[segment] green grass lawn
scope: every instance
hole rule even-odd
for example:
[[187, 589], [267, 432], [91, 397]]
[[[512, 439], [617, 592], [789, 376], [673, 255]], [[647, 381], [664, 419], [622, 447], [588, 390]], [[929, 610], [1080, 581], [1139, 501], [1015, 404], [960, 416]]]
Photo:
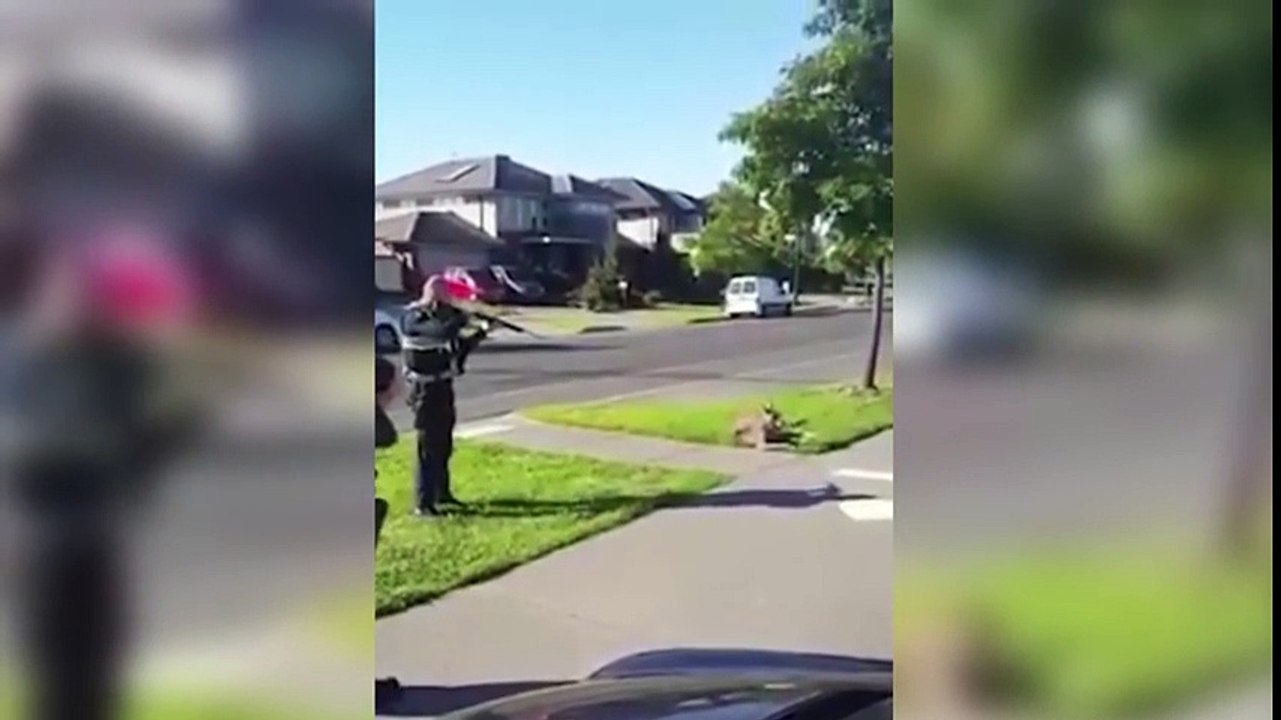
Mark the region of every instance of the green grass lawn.
[[377, 615], [385, 616], [431, 600], [455, 588], [489, 578], [569, 544], [641, 516], [662, 503], [709, 490], [728, 479], [708, 472], [671, 470], [600, 461], [568, 455], [529, 451], [491, 443], [460, 442], [452, 462], [455, 493], [471, 507], [456, 516], [423, 520], [412, 517], [412, 440], [407, 438], [394, 447], [376, 453], [378, 495], [390, 501], [390, 511], [377, 552], [375, 591]]
[[914, 628], [929, 627], [943, 614], [967, 621], [993, 684], [987, 691], [1003, 704], [1017, 704], [1038, 716], [1103, 719], [1135, 716], [1187, 705], [1191, 698], [1270, 668], [1272, 652], [1272, 556], [1249, 563], [1230, 563], [1188, 552], [1140, 552], [1125, 547], [1098, 553], [1035, 553], [983, 572], [923, 583], [905, 580], [896, 594], [896, 638], [906, 640]]
[[658, 437], [703, 444], [732, 445], [735, 420], [746, 411], [758, 408], [770, 400], [788, 421], [803, 423], [803, 434], [794, 449], [803, 453], [819, 453], [839, 449], [891, 427], [893, 423], [893, 393], [889, 387], [876, 394], [852, 394], [835, 385], [780, 390], [772, 394], [742, 398], [697, 400], [669, 400], [665, 399], [537, 406], [523, 411], [530, 418], [548, 423]]
[[[280, 702], [207, 691], [191, 692], [167, 691], [136, 691], [130, 694], [120, 714], [120, 720], [226, 720], [231, 717], [240, 720], [340, 720], [340, 714], [320, 712], [300, 702], [294, 707]], [[0, 684], [0, 720], [14, 720], [31, 717], [20, 685], [12, 683], [7, 688]]]

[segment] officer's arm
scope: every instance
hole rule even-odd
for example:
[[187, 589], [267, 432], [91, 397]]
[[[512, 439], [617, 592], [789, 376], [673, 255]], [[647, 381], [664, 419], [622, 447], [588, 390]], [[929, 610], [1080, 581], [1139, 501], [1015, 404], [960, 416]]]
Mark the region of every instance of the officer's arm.
[[457, 358], [457, 366], [460, 373], [465, 371], [466, 363], [469, 356], [488, 335], [489, 326], [488, 322], [482, 321], [477, 329], [472, 333], [465, 335], [460, 334], [456, 336], [455, 351]]
[[465, 311], [458, 308], [452, 308], [446, 323], [446, 331], [451, 336], [459, 336], [463, 329], [471, 322], [471, 315]]
[[465, 336], [459, 335], [458, 346], [459, 352], [464, 358], [472, 352], [483, 340], [487, 338], [487, 328], [482, 327]]

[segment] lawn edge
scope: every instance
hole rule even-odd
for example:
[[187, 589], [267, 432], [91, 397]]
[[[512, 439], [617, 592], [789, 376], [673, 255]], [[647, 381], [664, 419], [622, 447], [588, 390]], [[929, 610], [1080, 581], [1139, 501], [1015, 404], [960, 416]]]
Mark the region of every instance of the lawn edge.
[[820, 444], [816, 446], [781, 447], [770, 450], [760, 450], [719, 442], [707, 442], [685, 438], [680, 438], [657, 434], [631, 432], [624, 430], [605, 428], [584, 423], [563, 422], [544, 419], [532, 414], [540, 409], [596, 405], [606, 406], [612, 403], [606, 401], [590, 401], [579, 403], [549, 403], [516, 409], [515, 414], [525, 421], [553, 428], [566, 428], [604, 433], [645, 440], [652, 440], [682, 444], [698, 448], [711, 448], [740, 450], [748, 452], [781, 452], [795, 457], [819, 456], [846, 449], [856, 444], [893, 430], [895, 421], [874, 425], [854, 434], [850, 438]]

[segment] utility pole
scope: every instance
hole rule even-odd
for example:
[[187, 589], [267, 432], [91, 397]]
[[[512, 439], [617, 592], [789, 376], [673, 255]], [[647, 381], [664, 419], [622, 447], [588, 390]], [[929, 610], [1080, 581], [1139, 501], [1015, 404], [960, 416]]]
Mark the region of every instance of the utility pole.
[[1259, 296], [1251, 299], [1249, 328], [1253, 329], [1244, 344], [1247, 348], [1242, 401], [1242, 415], [1235, 430], [1234, 454], [1231, 458], [1227, 477], [1226, 500], [1221, 527], [1221, 536], [1226, 554], [1235, 559], [1247, 558], [1254, 548], [1258, 525], [1262, 520], [1260, 508], [1270, 506], [1268, 482], [1271, 478], [1272, 398], [1272, 316], [1271, 261], [1259, 268], [1266, 268], [1266, 278], [1261, 278]]
[[793, 267], [792, 290], [792, 299], [794, 303], [799, 301], [801, 290], [801, 245], [803, 237], [802, 233], [793, 234]]
[[886, 261], [884, 256], [878, 256], [875, 262], [874, 295], [872, 312], [873, 316], [873, 334], [862, 385], [865, 390], [875, 390], [883, 323], [884, 305], [884, 294], [886, 271]]

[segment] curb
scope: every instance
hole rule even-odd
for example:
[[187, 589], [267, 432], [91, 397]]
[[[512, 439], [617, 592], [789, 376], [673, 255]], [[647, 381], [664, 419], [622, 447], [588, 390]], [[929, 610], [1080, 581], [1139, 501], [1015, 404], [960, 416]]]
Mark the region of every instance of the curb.
[[[696, 318], [679, 324], [631, 327], [611, 325], [588, 326], [568, 335], [570, 336], [596, 334], [615, 332], [629, 332], [662, 330], [723, 323], [728, 322], [732, 319], [721, 315], [703, 318]], [[850, 312], [870, 311], [870, 307], [863, 307], [851, 305], [835, 305], [825, 304], [798, 307], [793, 310], [792, 316], [819, 316], [840, 314]]]

